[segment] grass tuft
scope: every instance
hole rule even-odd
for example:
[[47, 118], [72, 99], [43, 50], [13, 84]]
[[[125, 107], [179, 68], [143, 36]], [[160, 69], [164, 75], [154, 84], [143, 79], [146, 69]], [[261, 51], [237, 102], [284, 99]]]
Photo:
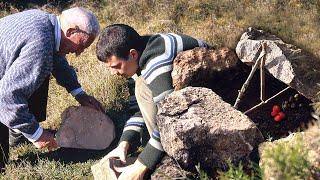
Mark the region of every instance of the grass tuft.
[[271, 178], [287, 180], [298, 179], [306, 179], [312, 177], [311, 170], [311, 165], [308, 160], [308, 156], [309, 150], [304, 146], [302, 137], [298, 137], [294, 143], [282, 142], [270, 147], [266, 147], [262, 156], [263, 160], [262, 163], [262, 167], [264, 170], [266, 176]]

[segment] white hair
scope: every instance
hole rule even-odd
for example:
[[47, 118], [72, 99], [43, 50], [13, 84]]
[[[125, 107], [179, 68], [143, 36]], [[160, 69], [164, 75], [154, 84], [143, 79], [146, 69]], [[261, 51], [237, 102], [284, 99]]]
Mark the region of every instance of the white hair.
[[95, 15], [90, 11], [84, 8], [80, 7], [73, 7], [75, 8], [68, 9], [63, 11], [61, 15], [61, 20], [63, 20], [69, 27], [73, 27], [77, 26], [82, 30], [95, 37], [97, 37], [97, 36], [99, 33], [100, 28], [99, 23]]

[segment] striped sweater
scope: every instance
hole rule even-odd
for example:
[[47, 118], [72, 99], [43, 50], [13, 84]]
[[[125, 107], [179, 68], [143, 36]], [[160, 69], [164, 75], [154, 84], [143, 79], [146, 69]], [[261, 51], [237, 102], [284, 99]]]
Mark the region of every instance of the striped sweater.
[[[202, 41], [185, 35], [169, 33], [170, 34], [158, 34], [150, 37], [146, 46], [139, 60], [139, 65], [140, 71], [138, 72], [146, 81], [149, 87], [152, 92], [153, 100], [156, 104], [166, 96], [172, 92], [173, 90], [171, 73], [173, 68], [173, 61], [177, 54], [177, 53], [197, 47], [208, 47], [208, 45]], [[155, 165], [159, 163], [163, 155], [163, 149], [160, 140], [160, 133], [156, 127], [152, 132], [152, 136], [141, 154], [139, 155], [139, 159], [150, 169], [155, 168]], [[137, 112], [134, 116], [129, 119], [126, 124], [120, 141], [126, 141], [131, 142], [139, 139], [143, 129], [145, 127], [145, 123], [140, 112]]]
[[52, 72], [59, 84], [65, 87], [69, 92], [80, 87], [74, 70], [69, 65], [65, 58], [57, 54], [55, 47], [55, 39], [54, 26], [57, 20], [56, 16], [39, 10], [29, 10], [0, 18], [0, 122], [10, 128], [22, 132], [23, 135], [29, 139], [34, 139], [37, 133], [36, 132], [39, 128], [39, 124], [35, 119], [34, 115], [30, 113], [27, 102], [29, 98], [33, 93]]

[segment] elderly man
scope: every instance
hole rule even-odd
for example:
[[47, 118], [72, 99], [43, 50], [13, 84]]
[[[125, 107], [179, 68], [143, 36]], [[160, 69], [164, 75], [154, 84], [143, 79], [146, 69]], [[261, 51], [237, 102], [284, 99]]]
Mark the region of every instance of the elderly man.
[[76, 7], [62, 12], [61, 16], [57, 16], [38, 10], [30, 10], [10, 15], [0, 19], [0, 122], [0, 141], [1, 145], [0, 154], [0, 168], [3, 169], [8, 158], [8, 149], [9, 143], [8, 132], [10, 128], [10, 135], [20, 133], [30, 141], [38, 148], [46, 148], [50, 149], [58, 147], [53, 134], [49, 131], [42, 128], [38, 122], [46, 119], [46, 109], [49, 78], [51, 72], [56, 79], [57, 82], [73, 95], [80, 104], [92, 107], [98, 110], [103, 111], [101, 104], [93, 97], [86, 94], [81, 88], [74, 70], [69, 65], [65, 57], [66, 54], [71, 53], [79, 55], [83, 52], [85, 48], [89, 47], [99, 33], [99, 24], [94, 14], [83, 8]]

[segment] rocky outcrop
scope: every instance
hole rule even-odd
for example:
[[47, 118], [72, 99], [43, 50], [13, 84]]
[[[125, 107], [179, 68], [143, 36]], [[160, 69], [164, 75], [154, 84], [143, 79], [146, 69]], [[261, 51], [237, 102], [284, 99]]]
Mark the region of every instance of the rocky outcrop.
[[[268, 142], [262, 143], [259, 147], [259, 152], [261, 159], [259, 163], [263, 170], [264, 179], [283, 179], [284, 176], [290, 174], [297, 176], [301, 175], [305, 177], [290, 177], [293, 179], [297, 179], [301, 178], [306, 179], [320, 179], [320, 127], [316, 125], [309, 128], [309, 129], [304, 132], [299, 132], [291, 134], [287, 137], [272, 142]], [[303, 161], [310, 163], [308, 167]], [[301, 163], [299, 164], [291, 164], [293, 163]], [[293, 172], [300, 172], [298, 173], [291, 173]], [[297, 157], [300, 155], [302, 157]], [[285, 164], [285, 167], [282, 165]]]
[[108, 116], [103, 113], [91, 108], [83, 106], [77, 107], [73, 106], [66, 109], [61, 115], [62, 123], [56, 135], [57, 142], [60, 147], [65, 147], [85, 149], [90, 149], [101, 150], [107, 148], [111, 143], [115, 137], [115, 130], [114, 125], [112, 121]]
[[265, 69], [276, 78], [293, 88], [305, 96], [313, 101], [317, 100], [316, 99], [316, 95], [320, 90], [320, 86], [316, 85], [320, 83], [320, 60], [317, 59], [312, 55], [293, 45], [285, 43], [279, 38], [269, 33], [251, 28], [246, 32], [242, 35], [240, 40], [237, 45], [236, 52], [240, 60], [248, 64], [254, 64], [260, 54], [262, 50], [262, 44], [266, 42]]
[[208, 84], [210, 80], [216, 73], [224, 71], [236, 66], [238, 59], [234, 51], [227, 48], [222, 48], [218, 50], [209, 49], [203, 48], [193, 48], [195, 49], [184, 51], [179, 53], [174, 60], [172, 75], [173, 85], [176, 91], [188, 86], [203, 86], [204, 84]]
[[156, 119], [160, 132], [162, 145], [167, 154], [175, 159], [185, 168], [191, 168], [200, 163], [201, 167], [207, 168], [220, 167], [225, 167], [227, 160], [237, 161], [247, 157], [250, 153], [263, 139], [262, 135], [255, 125], [246, 115], [235, 109], [229, 104], [224, 101], [210, 89], [197, 87], [188, 87], [172, 93], [161, 101]]

